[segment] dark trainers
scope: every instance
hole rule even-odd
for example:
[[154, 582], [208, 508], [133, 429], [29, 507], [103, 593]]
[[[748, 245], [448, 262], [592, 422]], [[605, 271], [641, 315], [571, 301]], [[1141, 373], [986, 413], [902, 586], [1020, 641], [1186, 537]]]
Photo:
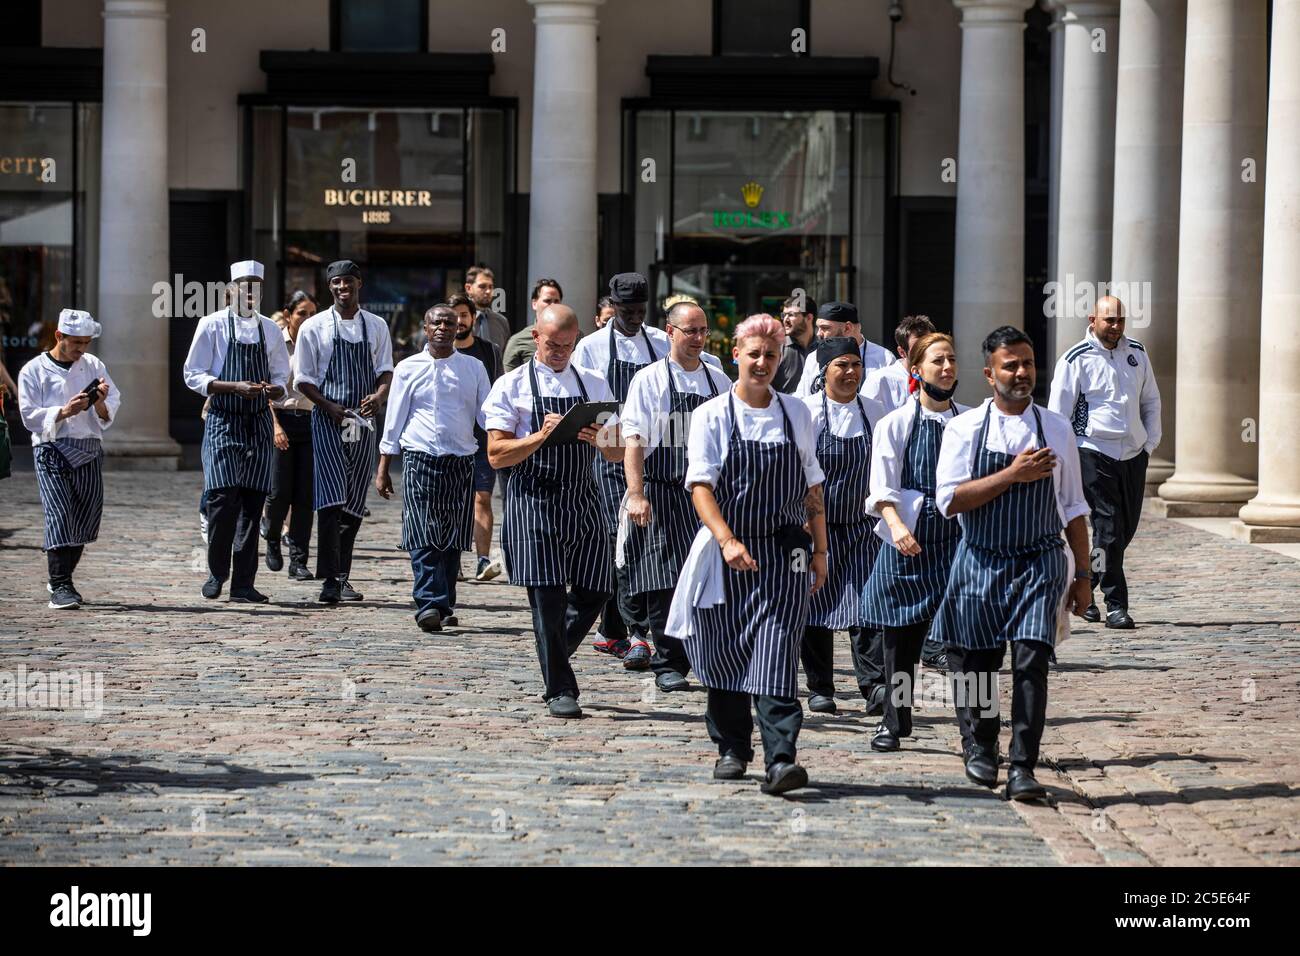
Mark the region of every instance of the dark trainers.
[[621, 659], [627, 654], [631, 644], [625, 639], [613, 641], [602, 637], [593, 642], [592, 646], [597, 652], [611, 655]]
[[442, 618], [442, 622], [444, 626], [453, 627], [459, 626], [459, 622], [457, 617], [454, 613], [450, 613]]
[[220, 596], [223, 586], [223, 582], [210, 574], [207, 580], [202, 587], [202, 596], [206, 599], [212, 600]]
[[[70, 580], [67, 585], [72, 589], [72, 593], [78, 603], [85, 603], [84, 599], [73, 583]], [[54, 586], [47, 582], [47, 592], [53, 594], [55, 590]]]
[[348, 602], [358, 602], [363, 600], [363, 595], [352, 587], [349, 580], [345, 578], [340, 583], [340, 600]]
[[562, 718], [579, 718], [583, 716], [577, 701], [573, 696], [563, 695], [555, 698], [548, 702], [548, 711], [551, 716]]
[[416, 618], [416, 622], [422, 631], [429, 633], [441, 631], [442, 627], [442, 621], [440, 613], [436, 608], [431, 608], [417, 614]]
[[291, 580], [300, 581], [309, 581], [313, 580], [313, 575], [305, 564], [291, 562], [288, 571], [288, 576]]
[[1105, 623], [1105, 628], [1118, 629], [1133, 629], [1135, 625], [1134, 621], [1125, 609], [1119, 608], [1108, 610]]
[[761, 792], [769, 794], [779, 794], [804, 787], [808, 782], [808, 776], [806, 770], [797, 764], [784, 762], [777, 762], [768, 769], [765, 780], [761, 787]]
[[273, 572], [278, 572], [282, 570], [284, 566], [281, 541], [278, 539], [275, 540], [267, 539], [266, 544], [266, 549], [265, 562], [268, 569]]
[[656, 687], [660, 690], [666, 692], [675, 692], [689, 689], [690, 685], [686, 678], [676, 671], [666, 671], [657, 674], [655, 680]]
[[1082, 616], [1084, 621], [1090, 623], [1098, 623], [1101, 619], [1100, 611], [1096, 604], [1092, 603], [1088, 607]]
[[263, 604], [269, 602], [269, 598], [264, 594], [251, 587], [246, 588], [232, 589], [229, 596], [230, 603], [242, 603]]
[[78, 609], [81, 605], [80, 598], [72, 587], [70, 583], [62, 583], [52, 587], [47, 608], [59, 610]]
[[326, 578], [323, 582], [321, 590], [318, 599], [318, 603], [329, 604], [336, 604], [340, 602], [341, 598], [341, 593], [338, 581], [334, 578]]
[[630, 644], [629, 648], [623, 658], [623, 665], [627, 670], [642, 671], [647, 670], [650, 665], [650, 647], [644, 640], [638, 640]]

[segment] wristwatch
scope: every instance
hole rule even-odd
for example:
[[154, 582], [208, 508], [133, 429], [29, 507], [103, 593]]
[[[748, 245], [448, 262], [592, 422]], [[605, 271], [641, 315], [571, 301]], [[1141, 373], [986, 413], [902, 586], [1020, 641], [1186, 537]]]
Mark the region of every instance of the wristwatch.
[[1090, 571], [1075, 571], [1074, 580], [1085, 580], [1083, 579], [1091, 580], [1092, 575]]

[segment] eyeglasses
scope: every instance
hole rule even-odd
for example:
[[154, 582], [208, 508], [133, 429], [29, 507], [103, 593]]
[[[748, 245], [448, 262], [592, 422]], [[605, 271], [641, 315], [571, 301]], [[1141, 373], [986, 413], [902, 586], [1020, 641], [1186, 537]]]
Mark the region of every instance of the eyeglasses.
[[685, 328], [680, 326], [672, 325], [672, 327], [680, 333], [687, 336], [698, 336], [707, 335], [709, 331], [708, 326], [691, 328]]

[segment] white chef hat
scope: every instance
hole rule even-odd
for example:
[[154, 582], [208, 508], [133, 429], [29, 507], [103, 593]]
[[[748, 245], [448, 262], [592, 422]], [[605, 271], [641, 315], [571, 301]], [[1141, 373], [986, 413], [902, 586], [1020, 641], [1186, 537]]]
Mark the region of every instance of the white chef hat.
[[64, 309], [60, 312], [57, 329], [67, 335], [80, 337], [87, 336], [94, 338], [100, 336], [102, 329], [101, 324], [94, 320], [90, 313], [82, 310]]
[[230, 281], [235, 282], [242, 279], [255, 278], [260, 280], [264, 278], [264, 268], [262, 263], [254, 260], [246, 260], [230, 264]]

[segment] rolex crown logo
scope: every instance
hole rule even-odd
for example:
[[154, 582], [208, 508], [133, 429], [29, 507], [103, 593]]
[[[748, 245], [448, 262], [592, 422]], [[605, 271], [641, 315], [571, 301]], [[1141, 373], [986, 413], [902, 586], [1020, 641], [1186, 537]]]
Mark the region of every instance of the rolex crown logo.
[[759, 203], [765, 188], [754, 181], [749, 181], [742, 186], [742, 195], [746, 204], [750, 208], [755, 208]]

